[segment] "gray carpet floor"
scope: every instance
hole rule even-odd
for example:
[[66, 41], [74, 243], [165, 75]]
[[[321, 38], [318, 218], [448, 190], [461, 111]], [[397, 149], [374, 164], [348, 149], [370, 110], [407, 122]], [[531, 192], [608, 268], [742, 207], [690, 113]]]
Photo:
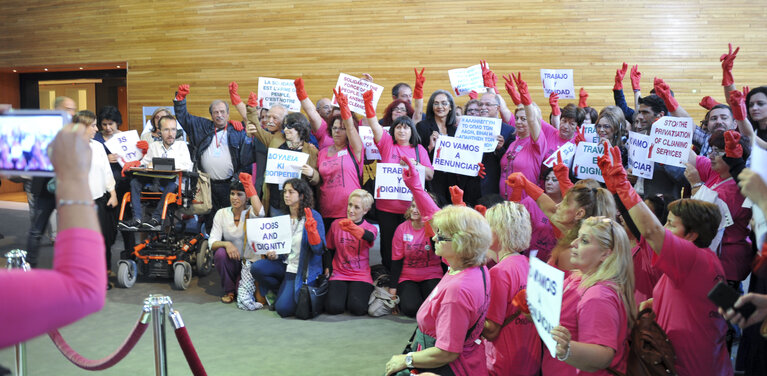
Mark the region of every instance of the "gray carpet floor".
[[[107, 292], [106, 304], [102, 310], [60, 330], [63, 336], [75, 350], [87, 358], [96, 359], [105, 357], [118, 348], [135, 324], [140, 314], [144, 299], [151, 294], [167, 295], [173, 300], [174, 308], [180, 312], [208, 375], [381, 375], [390, 356], [401, 352], [415, 325], [415, 320], [401, 316], [389, 316], [378, 318], [343, 315], [322, 315], [312, 320], [282, 319], [276, 313], [265, 310], [250, 312], [237, 309], [235, 304], [226, 305], [219, 302], [221, 292], [218, 274], [214, 273], [202, 278], [195, 277], [186, 291], [173, 290], [169, 279], [141, 279], [130, 289], [114, 288]], [[152, 330], [151, 325], [132, 352], [121, 362], [109, 369], [97, 372], [84, 371], [66, 360], [46, 335], [27, 341], [28, 370], [30, 375], [76, 375], [91, 374], [140, 376], [155, 374]], [[0, 241], [0, 255], [11, 249], [25, 247], [29, 223], [27, 211], [0, 205], [0, 230], [6, 237]], [[168, 375], [191, 374], [173, 333], [171, 322], [166, 321]], [[14, 348], [0, 349], [0, 365], [14, 369]], [[41, 267], [49, 268], [52, 262], [52, 245], [48, 243], [42, 248]], [[113, 262], [116, 263], [122, 242], [119, 236], [113, 250]], [[380, 258], [377, 245], [371, 252], [371, 262], [376, 263]], [[2, 309], [13, 309], [13, 302], [2, 302]], [[0, 267], [5, 268], [5, 260], [1, 259]]]

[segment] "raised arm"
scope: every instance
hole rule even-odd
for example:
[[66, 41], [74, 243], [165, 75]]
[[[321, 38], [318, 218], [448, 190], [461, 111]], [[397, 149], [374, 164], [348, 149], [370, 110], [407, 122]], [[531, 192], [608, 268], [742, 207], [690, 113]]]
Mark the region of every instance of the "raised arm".
[[528, 127], [531, 139], [535, 142], [537, 142], [541, 131], [541, 120], [537, 112], [533, 106], [533, 104], [527, 84], [524, 80], [521, 79], [521, 73], [518, 71], [518, 76], [514, 77], [516, 84], [519, 89], [520, 96], [522, 103], [525, 107]]
[[689, 113], [680, 106], [677, 101], [671, 93], [669, 85], [662, 79], [656, 77], [654, 80], [654, 86], [655, 92], [664, 102], [669, 112], [669, 116], [680, 117], [690, 117]]
[[641, 82], [641, 73], [638, 69], [638, 65], [635, 64], [632, 68], [630, 72], [630, 77], [632, 85], [632, 89], [634, 93], [634, 111], [638, 111], [639, 105], [639, 100], [641, 97], [640, 80]]
[[413, 103], [414, 107], [413, 120], [414, 124], [416, 124], [422, 120], [423, 106], [423, 86], [425, 82], [425, 78], [423, 74], [425, 70], [425, 66], [420, 73], [414, 67], [415, 77], [415, 85], [413, 93]]
[[[323, 119], [317, 111], [315, 106], [311, 99], [309, 99], [307, 94], [305, 90], [303, 79], [300, 77], [294, 80], [294, 85], [296, 89], [296, 94], [301, 104], [301, 106], [308, 118], [314, 133], [317, 133], [321, 127], [322, 121]], [[329, 127], [333, 125], [328, 124]]]
[[554, 91], [552, 91], [549, 97], [549, 102], [551, 109], [552, 116], [551, 121], [551, 125], [558, 130], [559, 130], [560, 119], [561, 115], [561, 110], [558, 103], [559, 98], [557, 93]]
[[733, 64], [737, 54], [739, 50], [739, 46], [733, 52], [732, 48], [732, 44], [728, 43], [729, 52], [720, 56], [720, 60], [723, 72], [722, 84], [724, 91], [725, 98], [729, 98], [729, 92], [736, 90], [732, 73]]
[[374, 136], [374, 142], [377, 143], [379, 142], [381, 138], [383, 133], [383, 129], [379, 123], [376, 114], [375, 109], [372, 103], [373, 98], [372, 91], [368, 90], [370, 91], [365, 92], [363, 96], [366, 112], [366, 120], [372, 131]]
[[252, 176], [250, 174], [241, 172], [238, 177], [244, 188], [247, 196], [251, 205], [250, 212], [250, 216], [254, 217], [259, 216], [263, 208], [262, 202], [258, 196], [257, 191], [254, 185]]
[[[348, 102], [345, 104], [347, 109], [345, 110], [349, 116], [342, 119], [346, 130], [347, 142], [354, 155], [353, 157], [358, 161], [362, 161], [364, 151], [363, 144], [356, 125], [352, 117], [348, 108]], [[366, 103], [366, 117], [372, 114], [375, 118], [375, 111], [370, 105], [371, 109], [369, 109]], [[372, 89], [367, 91], [371, 93], [372, 97]]]
[[738, 126], [738, 129], [743, 136], [748, 136], [751, 140], [755, 140], [758, 146], [762, 148], [767, 148], [767, 142], [756, 136], [756, 135], [750, 122], [747, 118], [747, 110], [745, 102], [746, 94], [744, 93], [746, 90], [744, 87], [744, 92], [742, 92], [735, 90], [730, 91], [727, 101], [733, 113], [733, 116]]
[[231, 81], [228, 87], [229, 89], [230, 100], [232, 104], [243, 119], [243, 123], [247, 125], [248, 121], [246, 106], [242, 101], [240, 96], [238, 93], [238, 85], [235, 81]]
[[[624, 78], [628, 68], [627, 63], [623, 62], [621, 69], [616, 70], [615, 81], [614, 85], [613, 90], [615, 105], [619, 107], [623, 112], [626, 118], [630, 120], [633, 116], [634, 110], [629, 107], [625, 99], [623, 91], [623, 86], [622, 82]], [[632, 75], [634, 72], [634, 68], [632, 68]], [[633, 84], [633, 76], [632, 78], [632, 86]]]

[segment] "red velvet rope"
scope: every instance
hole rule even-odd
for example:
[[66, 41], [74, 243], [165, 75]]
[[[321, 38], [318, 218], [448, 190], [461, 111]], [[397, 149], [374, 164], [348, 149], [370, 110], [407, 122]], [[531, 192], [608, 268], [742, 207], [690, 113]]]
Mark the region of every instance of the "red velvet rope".
[[144, 333], [148, 326], [146, 323], [141, 323], [139, 320], [129, 336], [117, 350], [108, 356], [104, 358], [96, 360], [87, 359], [72, 349], [69, 345], [63, 338], [58, 330], [48, 332], [49, 336], [62, 354], [71, 362], [82, 369], [94, 371], [99, 370], [103, 370], [111, 367], [123, 359], [132, 349]]
[[201, 362], [185, 327], [181, 327], [175, 330], [175, 334], [190, 368], [194, 376], [208, 376]]

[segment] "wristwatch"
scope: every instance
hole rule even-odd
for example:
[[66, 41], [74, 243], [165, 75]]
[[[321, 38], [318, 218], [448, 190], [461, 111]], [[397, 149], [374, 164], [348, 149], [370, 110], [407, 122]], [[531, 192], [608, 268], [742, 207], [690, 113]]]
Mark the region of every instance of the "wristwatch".
[[409, 352], [408, 354], [407, 352], [405, 359], [406, 367], [411, 369], [414, 368], [413, 361], [413, 352]]

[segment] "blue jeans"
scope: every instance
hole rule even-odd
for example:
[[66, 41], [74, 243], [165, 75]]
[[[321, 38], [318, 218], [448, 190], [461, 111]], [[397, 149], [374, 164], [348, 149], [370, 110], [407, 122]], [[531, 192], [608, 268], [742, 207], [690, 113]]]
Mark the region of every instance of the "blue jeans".
[[281, 317], [294, 316], [296, 308], [295, 285], [296, 273], [286, 273], [286, 264], [281, 260], [274, 260], [262, 259], [251, 264], [251, 273], [256, 281], [259, 283], [259, 288], [262, 295], [265, 296], [269, 290], [277, 292], [277, 299], [275, 303], [275, 309]]
[[[143, 221], [143, 209], [141, 205], [141, 191], [145, 184], [150, 179], [134, 176], [130, 183], [131, 191], [131, 204], [134, 218], [140, 221]], [[176, 192], [178, 188], [177, 179], [156, 179], [156, 182], [163, 188], [163, 193], [156, 207], [152, 213], [152, 218], [157, 219], [159, 222], [162, 212], [163, 204], [168, 193]]]

